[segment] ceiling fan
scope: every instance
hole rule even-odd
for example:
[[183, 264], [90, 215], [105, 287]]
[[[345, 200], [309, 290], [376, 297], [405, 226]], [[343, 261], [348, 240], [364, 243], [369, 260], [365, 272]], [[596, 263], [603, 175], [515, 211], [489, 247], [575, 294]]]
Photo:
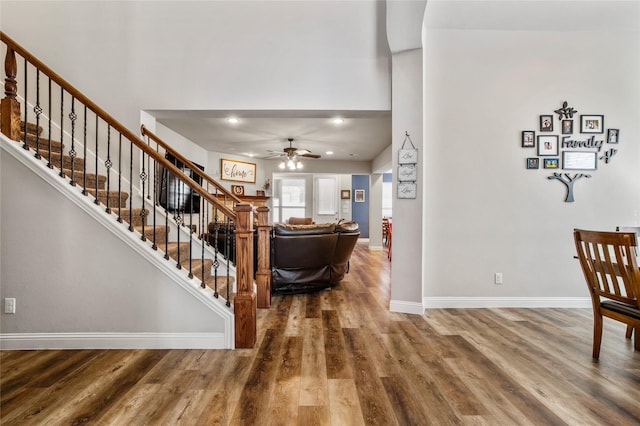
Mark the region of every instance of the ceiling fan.
[[280, 169], [298, 170], [304, 167], [298, 157], [313, 158], [321, 158], [321, 155], [316, 154], [312, 154], [309, 150], [303, 149], [294, 148], [292, 145], [294, 138], [288, 138], [289, 146], [284, 148], [283, 152], [272, 152], [275, 154], [267, 158], [284, 157], [279, 166]]
[[304, 149], [296, 148], [292, 146], [294, 139], [288, 137], [289, 147], [284, 147], [283, 152], [269, 151], [273, 154], [267, 158], [287, 157], [285, 158], [294, 160], [297, 157], [315, 158], [313, 159], [321, 158], [321, 155], [311, 153], [311, 151]]

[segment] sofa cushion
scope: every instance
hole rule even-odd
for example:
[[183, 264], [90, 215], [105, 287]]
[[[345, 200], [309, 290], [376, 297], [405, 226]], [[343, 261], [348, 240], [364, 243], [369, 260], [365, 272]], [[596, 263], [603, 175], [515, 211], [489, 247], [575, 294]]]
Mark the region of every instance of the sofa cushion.
[[279, 224], [274, 225], [274, 229], [275, 235], [293, 235], [305, 235], [328, 234], [334, 233], [335, 229], [335, 224], [328, 223], [330, 224], [297, 225]]
[[313, 218], [309, 217], [302, 218], [296, 217], [290, 217], [288, 220], [288, 224], [293, 225], [309, 225], [314, 224]]

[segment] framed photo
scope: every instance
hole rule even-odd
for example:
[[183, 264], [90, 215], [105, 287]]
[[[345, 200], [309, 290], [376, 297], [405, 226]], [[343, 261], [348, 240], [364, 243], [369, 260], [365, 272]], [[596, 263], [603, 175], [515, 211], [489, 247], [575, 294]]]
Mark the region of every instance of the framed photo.
[[619, 133], [619, 129], [608, 129], [607, 132], [607, 143], [616, 144], [618, 143]]
[[364, 203], [365, 201], [365, 190], [363, 189], [358, 189], [354, 190], [354, 201], [357, 203]]
[[347, 189], [348, 190], [341, 190], [341, 199], [345, 199], [346, 200], [350, 199], [350, 195], [351, 191]]
[[256, 179], [256, 164], [235, 160], [226, 159], [222, 158], [221, 161], [220, 174], [222, 180], [234, 181], [250, 183], [255, 183]]
[[535, 157], [531, 157], [533, 158], [527, 158], [526, 168], [529, 169], [539, 169], [539, 158]]
[[535, 131], [528, 130], [526, 131], [522, 131], [522, 135], [521, 146], [524, 147], [535, 147]]
[[259, 196], [264, 197], [266, 195], [264, 190], [256, 190], [256, 196]]
[[596, 170], [597, 166], [597, 152], [568, 151], [563, 151], [562, 160], [562, 168], [565, 170]]
[[562, 120], [562, 134], [573, 134], [573, 120]]
[[400, 149], [398, 155], [398, 164], [418, 164], [418, 150], [414, 149]]
[[415, 199], [417, 195], [417, 187], [416, 183], [404, 182], [398, 183], [397, 198], [400, 199]]
[[545, 158], [544, 161], [544, 168], [547, 169], [558, 169], [559, 167], [559, 159], [557, 158]]
[[545, 132], [552, 132], [553, 130], [553, 116], [551, 115], [540, 115], [540, 131]]
[[581, 115], [581, 124], [580, 133], [604, 133], [604, 115]]
[[409, 181], [414, 182], [417, 180], [417, 169], [416, 165], [399, 165], [398, 168], [398, 182], [405, 182]]
[[558, 136], [554, 135], [538, 135], [538, 156], [558, 156]]
[[243, 196], [244, 194], [244, 186], [240, 185], [231, 185], [231, 191], [234, 195], [239, 196]]

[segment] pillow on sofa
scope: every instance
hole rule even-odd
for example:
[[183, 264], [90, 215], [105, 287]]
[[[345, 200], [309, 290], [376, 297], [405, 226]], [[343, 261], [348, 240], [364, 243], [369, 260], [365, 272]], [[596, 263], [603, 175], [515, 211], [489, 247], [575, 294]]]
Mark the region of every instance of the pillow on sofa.
[[313, 218], [309, 217], [302, 218], [298, 217], [290, 217], [288, 220], [288, 224], [293, 225], [309, 225], [314, 224]]

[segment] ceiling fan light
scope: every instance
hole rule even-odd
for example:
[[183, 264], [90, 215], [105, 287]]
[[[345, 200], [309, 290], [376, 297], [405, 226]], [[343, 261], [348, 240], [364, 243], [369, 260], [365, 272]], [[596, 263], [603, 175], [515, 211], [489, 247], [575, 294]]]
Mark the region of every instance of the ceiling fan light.
[[285, 163], [284, 161], [285, 160], [281, 161], [279, 165], [279, 169], [285, 169]]
[[292, 170], [295, 169], [295, 164], [293, 160], [291, 159], [290, 158], [287, 162], [287, 167]]
[[296, 165], [296, 169], [302, 169], [303, 167], [303, 165], [299, 160]]

